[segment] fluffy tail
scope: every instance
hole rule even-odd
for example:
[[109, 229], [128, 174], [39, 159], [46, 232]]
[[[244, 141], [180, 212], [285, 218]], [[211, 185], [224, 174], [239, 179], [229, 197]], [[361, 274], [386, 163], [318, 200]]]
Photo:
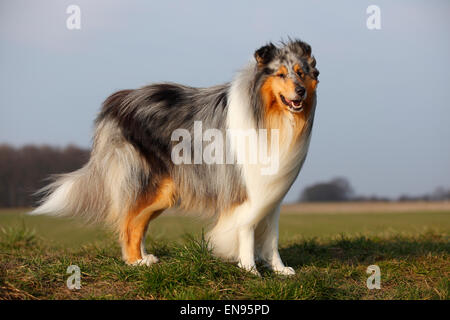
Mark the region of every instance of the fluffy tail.
[[57, 216], [82, 217], [88, 222], [96, 222], [101, 221], [116, 227], [125, 216], [145, 186], [140, 182], [149, 180], [149, 170], [148, 165], [131, 144], [127, 143], [121, 133], [116, 123], [109, 121], [102, 121], [97, 126], [92, 153], [89, 162], [82, 168], [76, 171], [58, 176], [54, 182], [39, 191], [43, 198], [39, 206], [30, 214], [48, 214]]
[[34, 215], [41, 214], [46, 214], [58, 216], [68, 216], [72, 217], [77, 216], [83, 217], [87, 222], [96, 222], [107, 218], [109, 207], [108, 209], [109, 200], [103, 189], [104, 182], [101, 176], [97, 173], [91, 161], [84, 167], [74, 172], [58, 176], [54, 182], [37, 192], [43, 196], [39, 206], [30, 213]]
[[93, 147], [89, 162], [82, 168], [76, 171], [58, 176], [54, 182], [39, 191], [43, 198], [39, 206], [30, 214], [48, 214], [57, 216], [82, 217], [88, 222], [94, 222], [101, 221], [118, 226], [136, 201], [138, 196], [145, 191], [150, 177], [150, 169], [147, 162], [134, 147], [124, 137], [121, 129], [116, 121], [107, 115], [117, 109], [132, 90], [123, 90], [112, 95], [104, 102], [102, 112], [106, 114], [97, 118]]

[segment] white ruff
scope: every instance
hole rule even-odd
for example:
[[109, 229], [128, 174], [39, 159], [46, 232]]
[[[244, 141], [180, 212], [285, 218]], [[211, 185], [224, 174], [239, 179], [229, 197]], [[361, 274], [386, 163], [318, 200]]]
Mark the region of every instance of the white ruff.
[[[278, 250], [278, 211], [279, 205], [297, 176], [305, 159], [309, 143], [309, 136], [300, 138], [297, 142], [292, 141], [294, 135], [293, 118], [287, 117], [284, 124], [284, 142], [279, 144], [279, 169], [274, 175], [263, 175], [261, 169], [267, 165], [247, 163], [248, 161], [241, 165], [243, 178], [247, 188], [248, 199], [228, 213], [221, 215], [218, 222], [209, 235], [212, 247], [216, 255], [232, 260], [237, 260], [243, 268], [255, 272], [254, 260], [256, 255], [272, 264], [273, 269], [286, 274], [292, 273], [292, 269], [287, 270], [279, 259]], [[252, 109], [248, 95], [250, 79], [246, 78], [253, 73], [243, 70], [232, 84], [229, 96], [229, 107], [227, 119], [227, 129], [240, 129], [244, 130], [253, 129], [257, 132]], [[237, 152], [243, 152], [231, 144], [232, 150], [238, 156]], [[271, 149], [268, 156], [276, 156]]]

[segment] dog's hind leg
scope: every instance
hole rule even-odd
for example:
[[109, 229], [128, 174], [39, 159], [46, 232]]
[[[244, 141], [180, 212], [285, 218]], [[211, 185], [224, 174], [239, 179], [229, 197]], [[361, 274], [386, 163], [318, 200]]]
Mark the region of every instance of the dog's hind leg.
[[166, 180], [161, 183], [156, 195], [142, 197], [134, 208], [128, 212], [121, 225], [120, 239], [121, 241], [123, 257], [127, 264], [134, 265], [148, 265], [158, 262], [158, 258], [151, 254], [146, 254], [144, 245], [145, 236], [149, 222], [155, 218], [172, 205], [174, 192], [173, 184], [171, 180]]

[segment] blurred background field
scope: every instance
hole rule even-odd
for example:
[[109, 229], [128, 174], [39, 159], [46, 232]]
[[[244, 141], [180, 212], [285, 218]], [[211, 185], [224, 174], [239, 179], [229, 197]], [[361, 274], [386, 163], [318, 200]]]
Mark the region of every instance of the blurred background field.
[[[340, 235], [351, 236], [389, 236], [395, 234], [406, 234], [413, 235], [430, 231], [442, 234], [448, 234], [450, 230], [450, 202], [391, 202], [362, 203], [358, 202], [346, 202], [342, 203], [308, 203], [283, 206], [280, 221], [280, 244], [304, 238], [312, 238], [331, 239]], [[44, 239], [66, 246], [76, 246], [103, 240], [111, 231], [101, 226], [86, 226], [81, 221], [70, 219], [45, 216], [31, 216], [26, 214], [28, 209], [0, 209], [0, 227], [18, 227], [25, 226]], [[155, 240], [181, 240], [184, 234], [201, 234], [202, 229], [206, 230], [209, 222], [188, 216], [180, 215], [175, 212], [167, 212], [150, 223], [148, 237]]]

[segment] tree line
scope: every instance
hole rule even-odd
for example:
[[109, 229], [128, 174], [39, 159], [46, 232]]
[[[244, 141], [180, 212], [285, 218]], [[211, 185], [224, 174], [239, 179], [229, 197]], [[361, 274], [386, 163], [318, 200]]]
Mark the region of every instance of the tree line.
[[[82, 167], [89, 160], [90, 150], [70, 145], [63, 148], [54, 147], [45, 145], [41, 146], [29, 145], [17, 148], [6, 144], [0, 144], [0, 207], [26, 207], [35, 205], [38, 199], [33, 194], [49, 182], [48, 178], [52, 175], [74, 171]], [[438, 188], [431, 193], [418, 196], [403, 195], [396, 199], [391, 199], [386, 197], [357, 195], [347, 178], [339, 177], [324, 182], [320, 182], [306, 187], [300, 195], [299, 202], [329, 202], [352, 201], [407, 201], [422, 200], [429, 201], [450, 200], [450, 189]]]
[[357, 195], [355, 192], [348, 179], [342, 177], [338, 177], [325, 182], [322, 182], [314, 184], [305, 188], [302, 193], [299, 200], [301, 202], [334, 202], [357, 201], [435, 201], [439, 201], [450, 200], [450, 189], [446, 189], [442, 187], [438, 187], [433, 191], [429, 193], [417, 196], [407, 195], [402, 195], [397, 198], [391, 198], [383, 196], [371, 195], [370, 196], [364, 195]]
[[29, 145], [18, 148], [4, 144], [0, 146], [0, 207], [20, 207], [31, 206], [35, 204], [37, 199], [33, 194], [48, 183], [48, 179], [50, 175], [63, 173], [72, 171], [81, 167], [88, 161], [90, 152], [89, 150], [71, 146], [61, 148], [49, 146], [39, 146]]

